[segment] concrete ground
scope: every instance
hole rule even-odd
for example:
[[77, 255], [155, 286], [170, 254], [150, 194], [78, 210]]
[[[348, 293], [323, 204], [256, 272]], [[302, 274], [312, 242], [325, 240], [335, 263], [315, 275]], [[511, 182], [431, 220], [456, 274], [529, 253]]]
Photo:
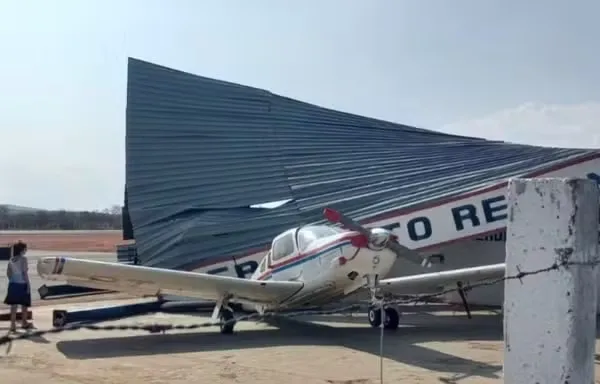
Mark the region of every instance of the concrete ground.
[[[48, 335], [30, 340], [15, 342], [9, 355], [0, 357], [0, 376], [3, 384], [13, 384], [37, 381], [46, 384], [88, 383], [181, 383], [200, 382], [223, 383], [318, 383], [353, 384], [379, 383], [380, 362], [379, 358], [380, 330], [370, 328], [364, 316], [330, 316], [283, 320], [268, 325], [251, 322], [238, 322], [235, 335], [221, 335], [214, 327], [193, 331], [175, 331], [164, 334], [151, 334], [134, 331], [76, 331]], [[384, 382], [447, 383], [501, 383], [502, 362], [502, 318], [489, 312], [476, 314], [471, 322], [461, 315], [419, 313], [405, 314], [403, 323], [407, 325], [396, 332], [384, 334], [383, 367]], [[166, 323], [187, 324], [208, 321], [206, 315], [174, 315], [156, 314], [111, 323]], [[37, 328], [50, 327], [52, 306], [39, 306], [33, 309]]]
[[[27, 253], [29, 268], [29, 273], [32, 286], [32, 300], [34, 301], [39, 300], [39, 295], [37, 291], [43, 284], [49, 285], [62, 284], [62, 282], [50, 282], [42, 280], [37, 273], [36, 265], [39, 258], [44, 257], [66, 256], [71, 257], [80, 257], [93, 260], [104, 261], [117, 261], [116, 253], [104, 252], [64, 252], [52, 251], [30, 250]], [[6, 275], [7, 261], [0, 261], [0, 312], [5, 304], [2, 303], [5, 297], [8, 284], [8, 281]]]

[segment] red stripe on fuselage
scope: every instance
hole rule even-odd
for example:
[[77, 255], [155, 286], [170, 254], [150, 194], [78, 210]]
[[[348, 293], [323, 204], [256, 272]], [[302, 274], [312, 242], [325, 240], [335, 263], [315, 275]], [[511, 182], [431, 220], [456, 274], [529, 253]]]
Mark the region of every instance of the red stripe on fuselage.
[[311, 256], [328, 248], [333, 246], [337, 243], [341, 243], [349, 240], [354, 237], [359, 233], [355, 232], [349, 232], [349, 233], [344, 235], [344, 236], [320, 246], [307, 252], [298, 254], [298, 255], [284, 261], [270, 265], [268, 269], [262, 274], [257, 277], [257, 280], [261, 280], [273, 273], [275, 269], [280, 268], [292, 263], [296, 262], [300, 260]]

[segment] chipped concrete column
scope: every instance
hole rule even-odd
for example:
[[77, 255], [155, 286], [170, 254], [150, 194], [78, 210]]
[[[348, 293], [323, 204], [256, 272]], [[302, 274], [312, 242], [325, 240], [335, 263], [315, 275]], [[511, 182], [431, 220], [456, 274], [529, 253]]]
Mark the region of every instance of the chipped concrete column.
[[[589, 265], [597, 261], [598, 247], [598, 224], [599, 192], [595, 182], [585, 179], [569, 179], [550, 178], [546, 179], [511, 179], [508, 185], [508, 213], [506, 252], [506, 276], [526, 275], [520, 279], [510, 279], [505, 282], [504, 311], [504, 382], [513, 384], [550, 383], [579, 383], [586, 384], [594, 382], [594, 365], [597, 289], [596, 267]], [[528, 272], [539, 271], [547, 268], [551, 270], [529, 275]], [[565, 263], [576, 265], [560, 266]]]

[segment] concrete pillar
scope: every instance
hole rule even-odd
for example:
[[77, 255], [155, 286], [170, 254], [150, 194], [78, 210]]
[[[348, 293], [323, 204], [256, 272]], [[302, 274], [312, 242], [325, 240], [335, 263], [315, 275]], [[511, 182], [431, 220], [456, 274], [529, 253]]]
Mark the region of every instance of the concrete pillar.
[[577, 265], [560, 266], [549, 271], [524, 276], [520, 279], [508, 279], [505, 283], [504, 310], [504, 382], [514, 384], [552, 383], [589, 384], [594, 383], [594, 365], [597, 289], [596, 268], [589, 265], [598, 259], [598, 220], [599, 192], [595, 182], [585, 179], [511, 179], [508, 186], [508, 213], [506, 255], [506, 277], [548, 268], [555, 264], [572, 263]]

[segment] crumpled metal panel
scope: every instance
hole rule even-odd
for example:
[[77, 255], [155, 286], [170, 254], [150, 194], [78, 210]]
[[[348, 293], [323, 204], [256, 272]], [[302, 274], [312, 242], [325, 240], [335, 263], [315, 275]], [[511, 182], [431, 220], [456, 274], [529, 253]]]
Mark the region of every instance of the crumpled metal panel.
[[[335, 207], [358, 219], [367, 219], [389, 211], [461, 193], [509, 177], [523, 174], [566, 159], [591, 153], [585, 150], [535, 147], [446, 134], [334, 111], [272, 94], [266, 91], [193, 75], [130, 58], [128, 68], [126, 158], [126, 177], [129, 209], [140, 259], [143, 264], [167, 268], [188, 269], [219, 258], [243, 255], [250, 250], [268, 246], [273, 236], [290, 227], [305, 223], [321, 222], [323, 206]], [[250, 205], [290, 199], [288, 204], [276, 209], [254, 209]]]

